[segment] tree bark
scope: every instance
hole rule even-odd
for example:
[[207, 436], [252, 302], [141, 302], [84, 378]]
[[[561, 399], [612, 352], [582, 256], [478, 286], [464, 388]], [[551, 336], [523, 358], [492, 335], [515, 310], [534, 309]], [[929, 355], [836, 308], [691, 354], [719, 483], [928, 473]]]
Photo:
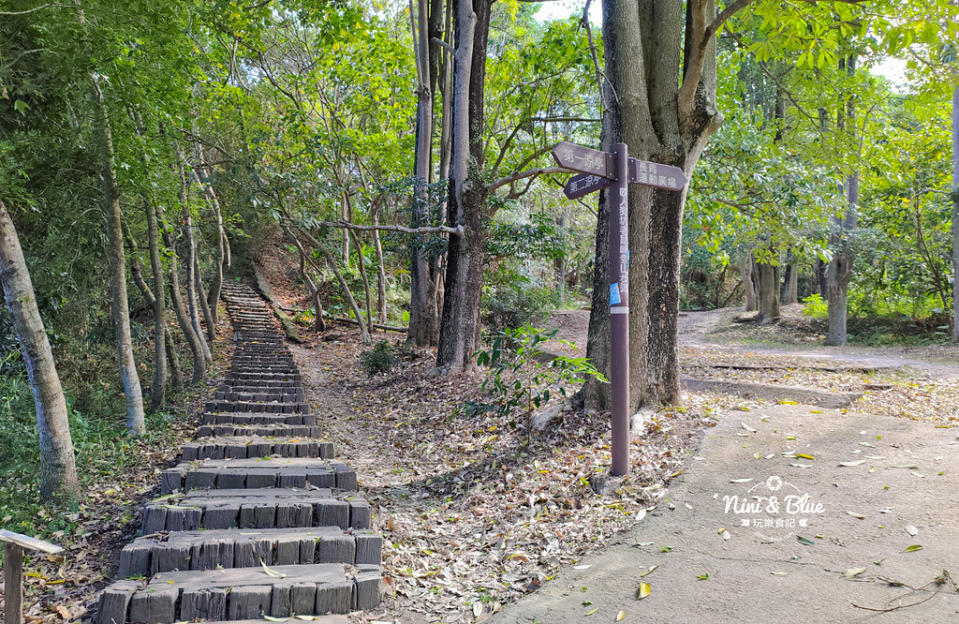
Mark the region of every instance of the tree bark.
[[[193, 383], [198, 383], [204, 379], [206, 370], [206, 360], [202, 344], [199, 337], [194, 330], [183, 301], [179, 278], [178, 259], [175, 241], [171, 232], [172, 228], [166, 221], [162, 205], [157, 204], [157, 212], [165, 245], [168, 251], [170, 264], [170, 281], [171, 301], [179, 324], [193, 355], [193, 370], [192, 379]], [[185, 189], [181, 189], [181, 201], [185, 206], [185, 201], [182, 195]]]
[[35, 402], [41, 461], [41, 482], [40, 495], [44, 500], [55, 499], [76, 500], [80, 494], [66, 403], [45, 329], [40, 316], [32, 283], [14, 224], [2, 201], [0, 201], [0, 274], [6, 305], [12, 317]]
[[[386, 285], [387, 281], [382, 243], [379, 234], [378, 230], [372, 230], [371, 235], [374, 245], [377, 263], [377, 299], [378, 319], [381, 324], [387, 323], [387, 304]], [[378, 211], [374, 209], [370, 214], [371, 222], [374, 226], [378, 225]]]
[[[854, 171], [845, 179], [846, 208], [845, 215], [836, 219], [830, 243], [834, 250], [833, 257], [827, 269], [828, 315], [828, 324], [826, 344], [832, 346], [841, 346], [847, 343], [847, 288], [852, 275], [855, 256], [850, 238], [857, 225], [859, 193], [859, 178], [858, 171]], [[855, 132], [855, 112], [853, 98], [849, 97], [840, 107], [837, 124], [842, 131], [849, 124], [851, 134]], [[840, 67], [845, 69], [850, 77], [854, 76], [856, 60], [855, 56], [851, 56], [841, 62]]]
[[[212, 280], [206, 301], [210, 313], [211, 323], [214, 329], [218, 321], [218, 306], [222, 285], [224, 271], [229, 267], [229, 257], [227, 235], [224, 227], [221, 207], [216, 193], [210, 181], [203, 184], [208, 200], [213, 210], [216, 229], [217, 247]], [[205, 177], [209, 178], [209, 171], [203, 171]], [[214, 340], [216, 329], [210, 339]]]
[[[607, 270], [609, 254], [609, 213], [605, 190], [599, 193], [593, 272], [591, 302], [587, 336], [586, 355], [595, 368], [609, 378], [609, 343], [610, 339], [609, 312], [609, 295]], [[587, 410], [599, 410], [608, 408], [611, 400], [611, 388], [609, 383], [603, 383], [590, 376], [582, 389], [580, 397]]]
[[[167, 358], [163, 275], [159, 257], [158, 234], [155, 211], [148, 198], [144, 203], [147, 215], [151, 264], [154, 287], [150, 288], [143, 277], [139, 261], [137, 257], [138, 247], [128, 228], [124, 227], [124, 234], [130, 249], [130, 273], [146, 304], [153, 309], [154, 319], [154, 378], [151, 390], [151, 410], [159, 409], [165, 402], [166, 385], [168, 374]], [[154, 258], [154, 247], [157, 251]]]
[[483, 224], [487, 190], [481, 174], [484, 160], [483, 147], [485, 70], [490, 12], [489, 0], [457, 0], [455, 25], [457, 43], [454, 64], [454, 91], [451, 172], [448, 205], [448, 219], [451, 225], [462, 225], [463, 235], [450, 237], [444, 283], [444, 298], [437, 357], [437, 368], [453, 372], [471, 367], [477, 341], [484, 258], [484, 229]]
[[[638, 159], [680, 167], [690, 178], [709, 137], [718, 129], [723, 118], [716, 108], [716, 58], [715, 35], [722, 22], [719, 18], [706, 22], [716, 14], [713, 0], [668, 1], [639, 0], [609, 0], [603, 4], [603, 34], [606, 66], [605, 103], [603, 148], [619, 142], [627, 143], [630, 154]], [[631, 401], [634, 407], [644, 404], [676, 401], [679, 394], [677, 331], [682, 223], [686, 193], [635, 186], [630, 189], [629, 214], [630, 268], [629, 273]], [[592, 315], [608, 315], [608, 310], [593, 307]], [[592, 328], [604, 328], [603, 322], [590, 323]], [[592, 340], [601, 349], [599, 336]]]
[[[435, 45], [431, 43], [428, 32], [429, 20], [429, 6], [427, 0], [417, 0], [417, 15], [414, 21], [412, 1], [410, 5], [410, 15], [415, 53], [418, 84], [416, 88], [417, 102], [414, 166], [414, 184], [411, 215], [411, 228], [420, 228], [427, 220], [430, 199], [428, 191], [431, 168], [433, 122], [432, 114], [433, 102], [431, 86], [432, 77], [430, 51]], [[411, 284], [408, 340], [420, 347], [431, 345], [436, 321], [432, 299], [433, 286], [430, 275], [425, 236], [415, 235], [410, 238], [410, 268]]]
[[752, 278], [753, 274], [753, 269], [752, 254], [748, 253], [743, 255], [738, 262], [738, 265], [742, 279], [745, 299], [745, 307], [747, 312], [758, 310], [758, 306], [755, 286]]
[[953, 94], [952, 127], [953, 187], [952, 192], [953, 211], [952, 216], [952, 251], [953, 277], [953, 317], [952, 338], [953, 342], [959, 342], [959, 87], [955, 87]]
[[207, 295], [204, 291], [203, 286], [202, 274], [199, 261], [199, 253], [194, 253], [194, 261], [195, 283], [198, 303], [206, 326], [206, 336], [210, 343], [214, 342], [217, 336], [216, 323], [211, 308], [209, 304]]
[[756, 268], [759, 276], [758, 303], [759, 314], [757, 319], [760, 324], [771, 324], [780, 321], [780, 306], [779, 267], [774, 265], [757, 263]]
[[798, 277], [799, 265], [794, 262], [787, 265], [785, 273], [782, 301], [784, 305], [794, 304], [798, 303]]
[[370, 283], [366, 271], [365, 262], [362, 251], [362, 247], [355, 233], [351, 230], [347, 230], [352, 238], [358, 264], [358, 268], [364, 289], [365, 301], [365, 308], [367, 320], [367, 327], [371, 327], [373, 322], [372, 307], [372, 299]]
[[197, 248], [195, 243], [192, 222], [191, 208], [189, 204], [188, 184], [183, 160], [181, 156], [178, 166], [180, 175], [180, 198], [183, 221], [182, 229], [187, 250], [185, 262], [186, 276], [186, 291], [190, 323], [199, 343], [206, 364], [212, 363], [212, 354], [205, 338], [200, 321], [200, 312], [198, 304], [196, 283], [197, 273], [195, 269]]
[[145, 432], [145, 421], [141, 386], [134, 359], [127, 291], [126, 261], [122, 231], [122, 216], [116, 172], [112, 132], [108, 112], [97, 77], [91, 76], [96, 105], [96, 124], [101, 150], [101, 181], [103, 188], [103, 211], [109, 234], [110, 245], [107, 253], [111, 274], [112, 311], [116, 334], [117, 357], [120, 377], [126, 401], [127, 429], [133, 435], [139, 435]]

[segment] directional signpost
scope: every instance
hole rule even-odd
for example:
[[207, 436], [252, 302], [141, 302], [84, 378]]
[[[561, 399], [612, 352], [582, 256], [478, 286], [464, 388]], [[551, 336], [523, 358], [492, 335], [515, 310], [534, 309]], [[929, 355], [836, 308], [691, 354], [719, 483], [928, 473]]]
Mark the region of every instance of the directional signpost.
[[608, 197], [610, 209], [609, 226], [609, 263], [608, 272], [610, 312], [610, 364], [612, 391], [612, 464], [610, 472], [614, 476], [626, 475], [629, 470], [629, 376], [628, 269], [629, 256], [628, 241], [628, 184], [633, 183], [680, 192], [687, 182], [684, 172], [677, 167], [629, 158], [626, 144], [620, 143], [613, 145], [609, 153], [561, 141], [551, 151], [559, 166], [581, 173], [570, 178], [563, 191], [569, 199], [575, 199], [604, 188], [612, 187]]

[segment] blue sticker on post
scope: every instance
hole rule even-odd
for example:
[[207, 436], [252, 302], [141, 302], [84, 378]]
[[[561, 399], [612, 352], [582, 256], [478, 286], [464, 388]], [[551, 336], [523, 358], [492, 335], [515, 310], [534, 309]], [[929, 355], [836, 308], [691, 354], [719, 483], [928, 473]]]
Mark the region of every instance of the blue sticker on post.
[[616, 305], [621, 303], [621, 299], [619, 287], [618, 283], [611, 283], [610, 286], [610, 305]]

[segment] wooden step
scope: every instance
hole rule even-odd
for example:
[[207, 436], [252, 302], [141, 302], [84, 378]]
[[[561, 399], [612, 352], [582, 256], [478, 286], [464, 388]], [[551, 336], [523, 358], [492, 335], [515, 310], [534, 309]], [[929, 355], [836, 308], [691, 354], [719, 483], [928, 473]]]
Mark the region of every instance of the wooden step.
[[272, 424], [257, 424], [223, 423], [219, 424], [200, 425], [197, 429], [197, 437], [204, 438], [213, 436], [220, 437], [252, 436], [257, 437], [293, 437], [320, 438], [324, 435], [321, 427], [306, 425]]
[[167, 572], [158, 573], [145, 584], [134, 581], [119, 581], [108, 587], [101, 597], [97, 621], [102, 624], [131, 622], [168, 623], [198, 620], [221, 620], [232, 621], [264, 617], [288, 617], [294, 614], [305, 615], [344, 614], [354, 610], [371, 609], [379, 604], [381, 573], [377, 566], [346, 567], [342, 564], [314, 564], [307, 565], [243, 568], [203, 571]]
[[181, 461], [190, 461], [209, 459], [236, 459], [272, 456], [289, 457], [312, 457], [330, 460], [334, 455], [334, 447], [332, 443], [323, 440], [286, 437], [225, 436], [221, 437], [199, 439], [181, 446]]
[[329, 526], [362, 529], [370, 528], [371, 512], [369, 503], [354, 493], [334, 491], [328, 488], [305, 490], [290, 488], [265, 488], [261, 489], [234, 489], [200, 490], [162, 497], [145, 505], [143, 509], [143, 534], [147, 535], [162, 531], [188, 531], [237, 528], [285, 528]]
[[369, 529], [344, 530], [336, 527], [282, 529], [234, 529], [199, 531], [161, 532], [138, 538], [126, 546], [121, 552], [117, 578], [143, 577], [166, 571], [207, 570], [230, 568], [255, 567], [262, 560], [265, 565], [297, 565], [319, 563], [347, 563], [353, 565], [379, 565], [381, 557], [382, 538]]
[[168, 494], [178, 491], [185, 491], [217, 489], [306, 488], [310, 486], [348, 491], [355, 491], [357, 486], [356, 472], [343, 462], [309, 458], [269, 457], [229, 459], [208, 459], [181, 463], [163, 472], [161, 478], [161, 494]]
[[200, 421], [201, 425], [235, 424], [240, 425], [299, 425], [316, 426], [316, 415], [302, 412], [247, 412], [238, 410], [234, 412], [224, 411], [209, 411], [201, 414]]

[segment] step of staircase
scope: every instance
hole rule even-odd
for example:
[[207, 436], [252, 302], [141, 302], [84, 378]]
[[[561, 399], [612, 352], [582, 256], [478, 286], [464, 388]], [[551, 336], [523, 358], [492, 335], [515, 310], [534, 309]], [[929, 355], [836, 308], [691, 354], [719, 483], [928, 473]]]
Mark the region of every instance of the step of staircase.
[[231, 424], [240, 425], [300, 425], [315, 426], [317, 419], [315, 415], [303, 412], [253, 411], [211, 411], [203, 412], [200, 417], [200, 425], [209, 425]]
[[333, 443], [321, 440], [292, 437], [218, 436], [196, 440], [196, 442], [184, 444], [181, 448], [181, 461], [190, 461], [209, 459], [239, 459], [271, 456], [290, 457], [313, 457], [323, 459], [331, 459], [335, 453]]
[[171, 623], [198, 620], [221, 620], [232, 621], [264, 617], [290, 617], [294, 614], [307, 615], [343, 614], [376, 606], [379, 602], [381, 573], [377, 566], [345, 566], [341, 564], [312, 564], [199, 571], [159, 572], [145, 584], [129, 580], [116, 582], [105, 590], [101, 598], [97, 621], [103, 623], [123, 623], [130, 622]]
[[382, 538], [369, 529], [344, 530], [336, 527], [282, 529], [236, 529], [197, 531], [161, 532], [138, 538], [126, 546], [121, 552], [117, 578], [144, 577], [158, 572], [253, 567], [261, 561], [268, 566], [322, 563], [345, 563], [353, 565], [378, 565], [381, 558]]
[[309, 458], [270, 457], [259, 458], [229, 459], [209, 459], [181, 463], [163, 472], [161, 478], [161, 494], [168, 494], [178, 491], [189, 491], [201, 489], [239, 489], [294, 488], [304, 489], [310, 486], [355, 492], [357, 484], [355, 471], [343, 462]]
[[292, 437], [321, 438], [323, 434], [323, 428], [317, 426], [309, 425], [273, 424], [272, 422], [263, 424], [229, 423], [201, 425], [197, 429], [197, 437], [205, 438], [210, 436], [225, 437], [247, 436], [258, 437]]
[[328, 488], [304, 490], [292, 488], [266, 488], [262, 489], [235, 489], [195, 490], [183, 494], [169, 495], [146, 504], [143, 509], [143, 533], [146, 535], [162, 531], [194, 531], [203, 529], [320, 527], [327, 526], [361, 529], [370, 528], [371, 512], [369, 503], [356, 494], [348, 492], [336, 492]]

